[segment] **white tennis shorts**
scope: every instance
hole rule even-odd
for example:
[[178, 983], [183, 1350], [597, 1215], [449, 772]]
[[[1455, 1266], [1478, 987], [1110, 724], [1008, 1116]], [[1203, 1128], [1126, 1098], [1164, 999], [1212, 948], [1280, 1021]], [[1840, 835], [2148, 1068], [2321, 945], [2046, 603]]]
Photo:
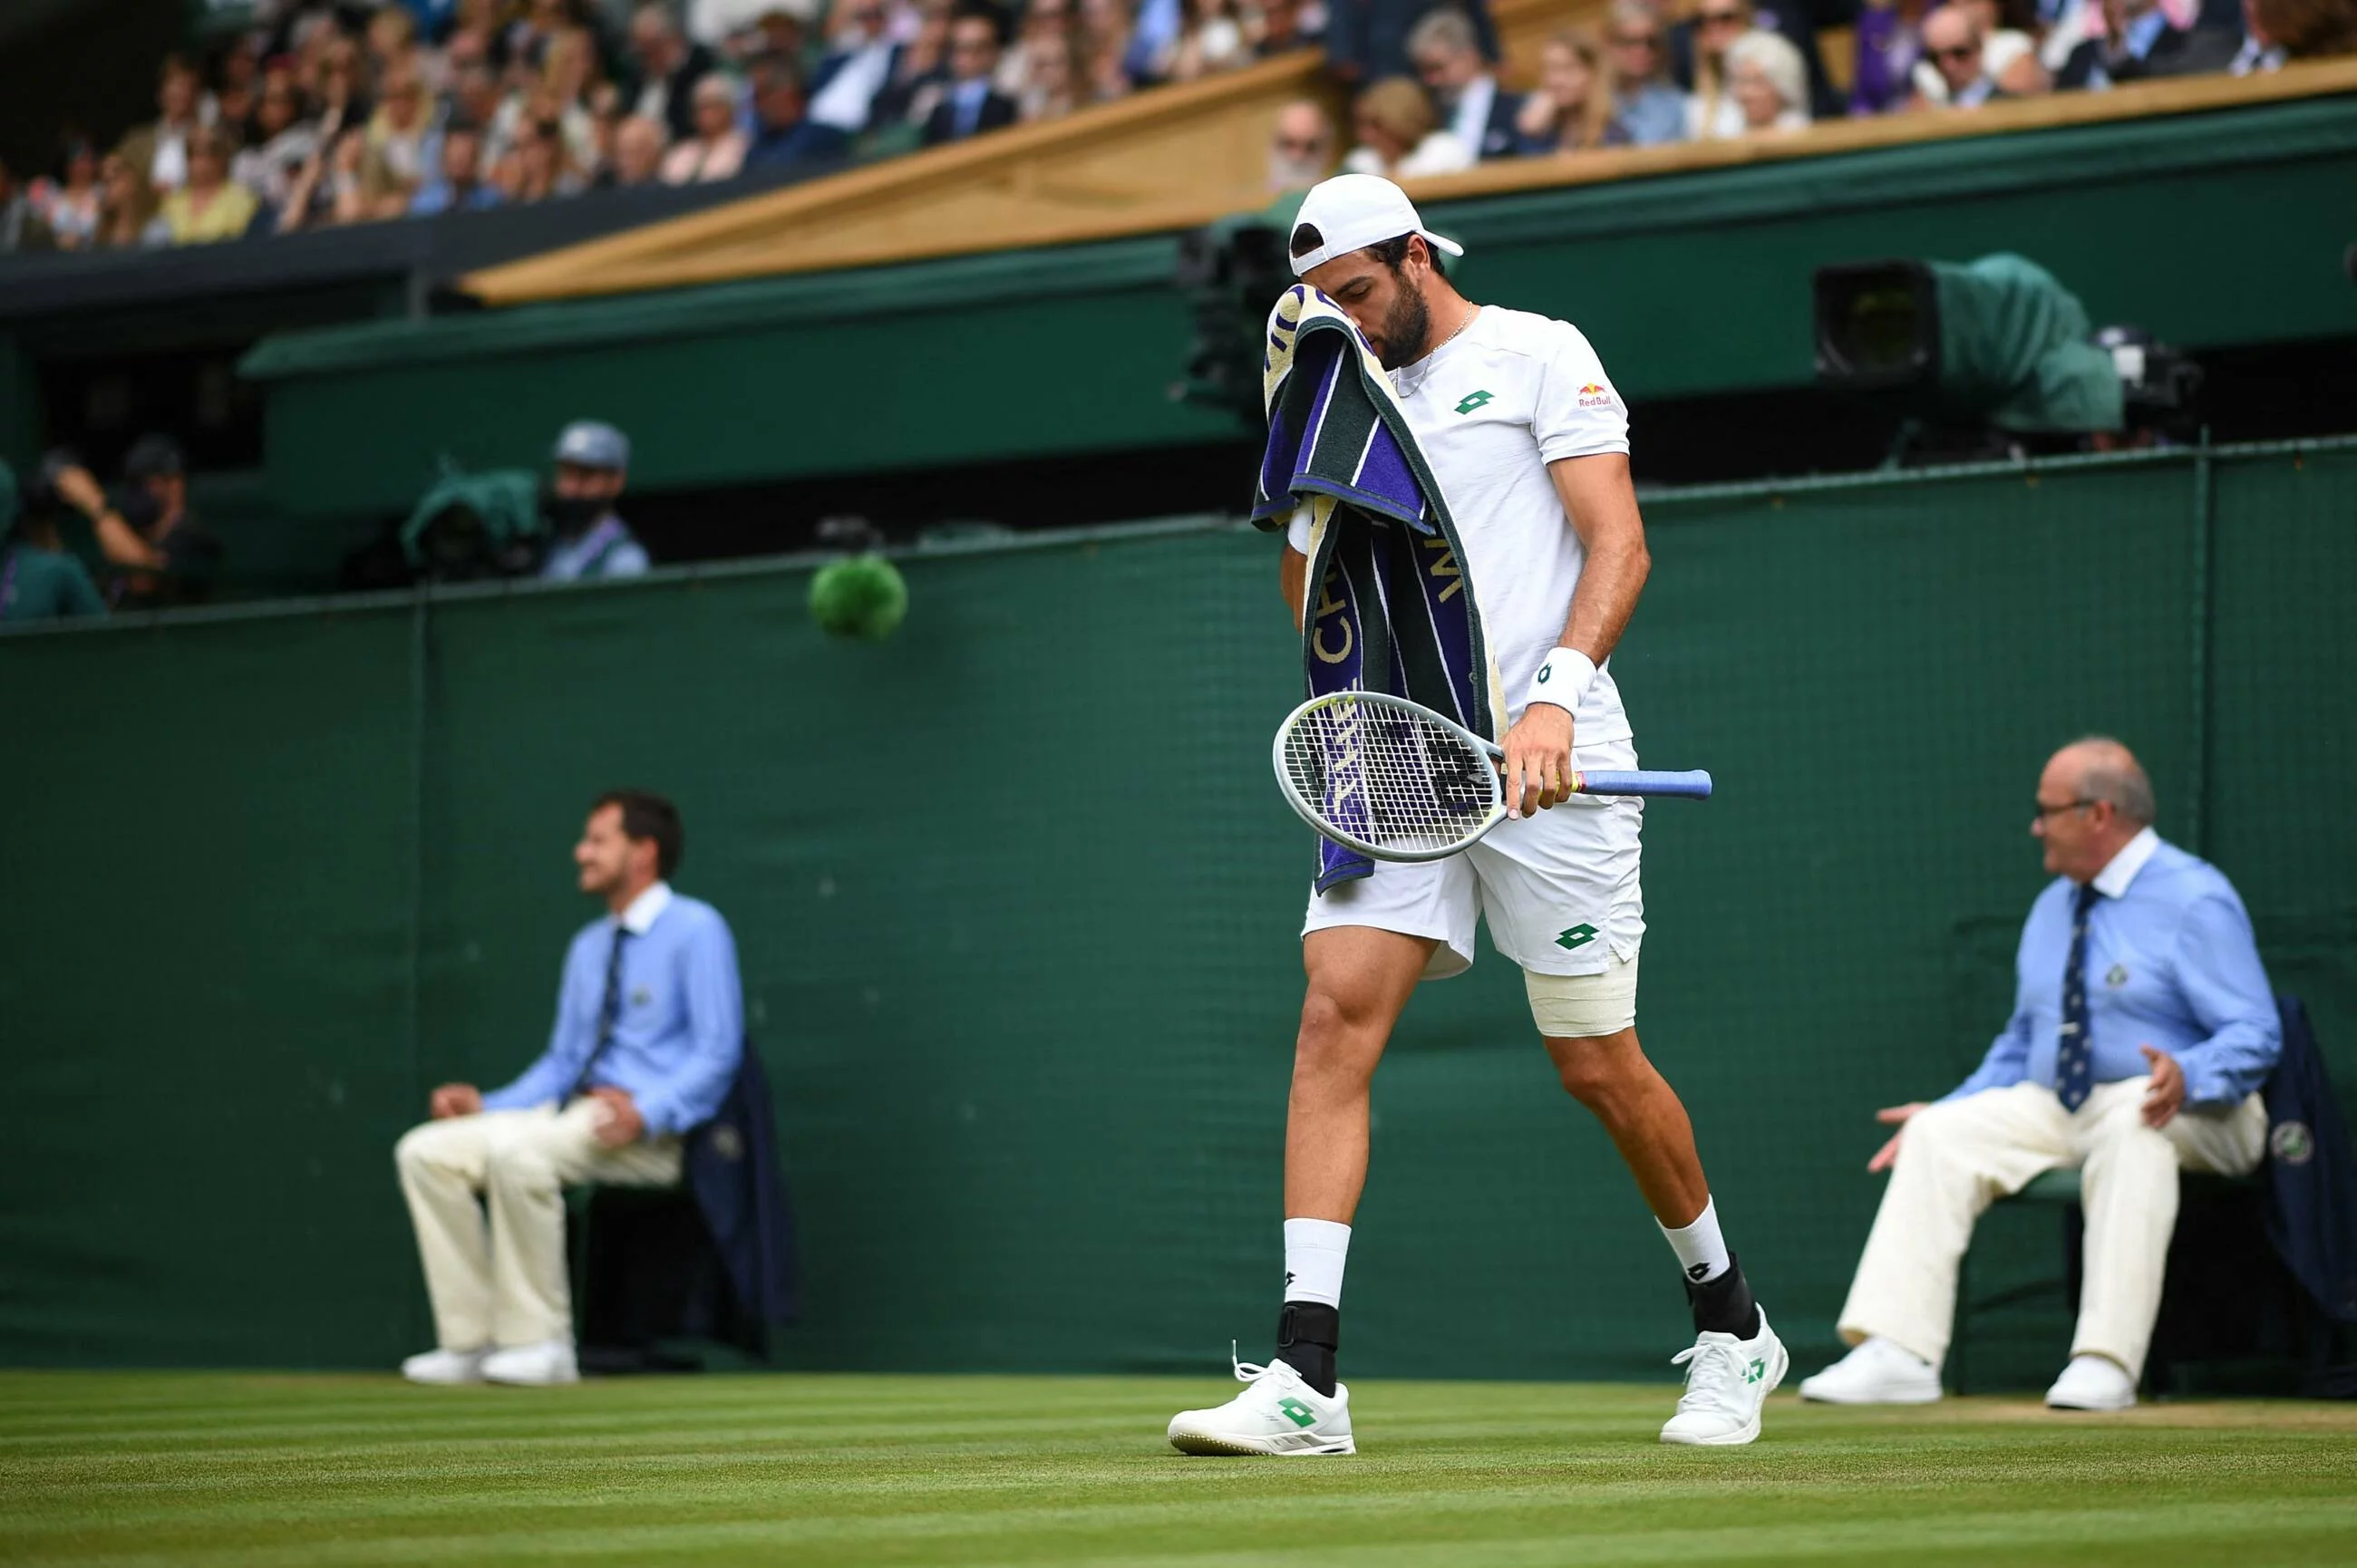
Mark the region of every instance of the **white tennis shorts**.
[[[1415, 864], [1378, 862], [1372, 875], [1310, 896], [1303, 932], [1360, 925], [1440, 941], [1422, 978], [1444, 980], [1464, 972], [1474, 961], [1476, 926], [1485, 919], [1497, 950], [1529, 972], [1572, 976], [1602, 974], [1609, 958], [1634, 961], [1645, 929], [1639, 867], [1642, 800], [1637, 797], [1577, 797], [1528, 818], [1505, 821], [1467, 851], [1441, 861]], [[1582, 770], [1632, 769], [1638, 766], [1632, 743], [1621, 741], [1578, 747], [1574, 764]]]

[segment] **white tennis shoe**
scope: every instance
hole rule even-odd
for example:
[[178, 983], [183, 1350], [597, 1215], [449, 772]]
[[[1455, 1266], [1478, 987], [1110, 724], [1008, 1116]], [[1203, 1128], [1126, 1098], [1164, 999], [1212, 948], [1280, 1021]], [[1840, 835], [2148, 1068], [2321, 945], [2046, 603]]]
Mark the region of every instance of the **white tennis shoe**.
[[1763, 1400], [1779, 1386], [1789, 1367], [1789, 1356], [1761, 1311], [1756, 1335], [1748, 1340], [1722, 1332], [1701, 1332], [1694, 1345], [1673, 1359], [1673, 1364], [1687, 1366], [1687, 1385], [1675, 1413], [1661, 1431], [1661, 1442], [1674, 1444], [1714, 1445], [1751, 1444], [1760, 1434]]
[[486, 1381], [512, 1386], [548, 1386], [578, 1382], [579, 1374], [575, 1349], [570, 1340], [559, 1339], [496, 1350], [483, 1359], [480, 1372]]
[[1924, 1404], [1937, 1402], [1943, 1396], [1938, 1369], [1885, 1337], [1871, 1335], [1839, 1360], [1800, 1383], [1799, 1395], [1805, 1401], [1846, 1404]]
[[1181, 1412], [1171, 1420], [1167, 1433], [1173, 1446], [1189, 1455], [1296, 1456], [1355, 1454], [1345, 1385], [1338, 1384], [1331, 1399], [1317, 1392], [1290, 1364], [1278, 1360], [1265, 1366], [1234, 1361], [1236, 1378], [1249, 1385], [1238, 1396], [1219, 1407]]
[[2137, 1402], [2136, 1383], [2117, 1363], [2099, 1354], [2076, 1354], [2045, 1396], [2046, 1404], [2052, 1409], [2102, 1412], [2122, 1411], [2134, 1408]]

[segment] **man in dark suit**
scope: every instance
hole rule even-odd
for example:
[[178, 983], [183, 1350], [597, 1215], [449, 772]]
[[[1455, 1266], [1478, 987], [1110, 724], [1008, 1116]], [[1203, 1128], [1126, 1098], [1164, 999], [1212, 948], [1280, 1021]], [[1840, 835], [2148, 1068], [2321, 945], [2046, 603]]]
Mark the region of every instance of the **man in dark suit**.
[[682, 35], [676, 19], [662, 4], [640, 5], [631, 18], [629, 50], [633, 79], [626, 95], [631, 113], [659, 121], [667, 127], [672, 141], [693, 139], [697, 134], [694, 120], [693, 90], [695, 82], [716, 67], [715, 57], [702, 44], [692, 44]]
[[2056, 75], [2056, 89], [2105, 89], [2116, 83], [2158, 77], [2224, 70], [2242, 43], [2238, 30], [2228, 27], [2175, 27], [2156, 0], [2103, 0], [2104, 33], [2080, 43]]
[[993, 80], [1005, 41], [1005, 23], [999, 12], [978, 5], [962, 7], [952, 22], [949, 48], [950, 86], [924, 124], [922, 140], [927, 146], [939, 145], [1012, 124], [1018, 116], [1015, 101], [994, 89]]
[[1481, 159], [1512, 156], [1521, 149], [1515, 123], [1524, 97], [1502, 90], [1481, 52], [1476, 29], [1466, 13], [1451, 8], [1429, 12], [1408, 34], [1407, 49], [1419, 79], [1433, 97], [1447, 127]]
[[839, 127], [817, 122], [809, 115], [799, 75], [791, 59], [772, 56], [756, 62], [752, 73], [755, 133], [744, 164], [747, 168], [822, 165], [841, 161], [849, 152], [850, 137]]
[[[1437, 8], [1444, 0], [1333, 0], [1328, 9], [1327, 47], [1329, 68], [1342, 81], [1366, 85], [1389, 77], [1413, 74], [1407, 41], [1411, 30], [1424, 16]], [[1463, 11], [1472, 26], [1484, 59], [1494, 60], [1500, 56], [1498, 41], [1486, 0], [1454, 0], [1454, 8]]]

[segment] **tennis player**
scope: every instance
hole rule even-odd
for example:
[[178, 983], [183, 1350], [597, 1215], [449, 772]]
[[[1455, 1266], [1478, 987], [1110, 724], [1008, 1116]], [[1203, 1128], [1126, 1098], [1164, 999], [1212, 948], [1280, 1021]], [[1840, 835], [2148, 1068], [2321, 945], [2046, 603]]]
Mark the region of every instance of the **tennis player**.
[[[1285, 1294], [1273, 1363], [1236, 1368], [1248, 1389], [1222, 1407], [1180, 1413], [1168, 1428], [1173, 1444], [1194, 1455], [1352, 1454], [1348, 1388], [1336, 1380], [1341, 1289], [1351, 1222], [1368, 1171], [1370, 1082], [1394, 1024], [1419, 980], [1454, 977], [1473, 962], [1476, 920], [1486, 916], [1493, 945], [1523, 969], [1534, 1021], [1566, 1089], [1605, 1124], [1682, 1268], [1697, 1337], [1674, 1361], [1688, 1368], [1685, 1391], [1660, 1437], [1682, 1444], [1749, 1444], [1788, 1361], [1724, 1239], [1683, 1103], [1641, 1051], [1634, 1026], [1641, 940], [1640, 800], [1571, 794], [1571, 770], [1635, 768], [1631, 727], [1606, 664], [1634, 609], [1651, 564], [1629, 467], [1626, 413], [1588, 342], [1569, 323], [1466, 300], [1443, 274], [1462, 247], [1425, 229], [1404, 192], [1381, 177], [1345, 174], [1309, 192], [1289, 241], [1294, 271], [1347, 311], [1391, 375], [1415, 436], [1450, 507], [1512, 723], [1502, 746], [1509, 819], [1461, 854], [1429, 864], [1378, 863], [1371, 875], [1310, 897], [1302, 945], [1308, 981], [1291, 1087], [1285, 1168]], [[1297, 618], [1340, 611], [1307, 584], [1308, 532], [1297, 521], [1283, 557], [1283, 590]]]

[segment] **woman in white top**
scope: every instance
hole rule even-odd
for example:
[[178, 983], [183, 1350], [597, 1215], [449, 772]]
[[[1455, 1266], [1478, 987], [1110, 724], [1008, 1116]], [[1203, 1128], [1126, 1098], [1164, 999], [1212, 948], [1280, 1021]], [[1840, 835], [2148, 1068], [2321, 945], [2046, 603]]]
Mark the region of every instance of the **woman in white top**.
[[1694, 91], [1686, 102], [1686, 133], [1691, 139], [1723, 139], [1744, 134], [1744, 117], [1729, 90], [1725, 56], [1733, 44], [1754, 30], [1754, 15], [1750, 0], [1703, 0], [1693, 18]]
[[731, 178], [740, 170], [748, 147], [748, 138], [737, 124], [737, 92], [730, 78], [716, 71], [698, 79], [693, 91], [694, 135], [673, 146], [662, 164], [662, 177], [666, 184], [683, 185]]
[[1778, 34], [1756, 30], [1745, 35], [1728, 48], [1725, 57], [1729, 95], [1738, 107], [1743, 122], [1742, 135], [1757, 135], [1805, 129], [1810, 123], [1805, 64], [1797, 48]]
[[1372, 174], [1400, 179], [1455, 172], [1474, 166], [1475, 151], [1451, 132], [1437, 128], [1437, 116], [1421, 86], [1405, 78], [1389, 78], [1372, 84], [1360, 94], [1353, 107], [1353, 126], [1358, 144], [1342, 160], [1344, 172]]

